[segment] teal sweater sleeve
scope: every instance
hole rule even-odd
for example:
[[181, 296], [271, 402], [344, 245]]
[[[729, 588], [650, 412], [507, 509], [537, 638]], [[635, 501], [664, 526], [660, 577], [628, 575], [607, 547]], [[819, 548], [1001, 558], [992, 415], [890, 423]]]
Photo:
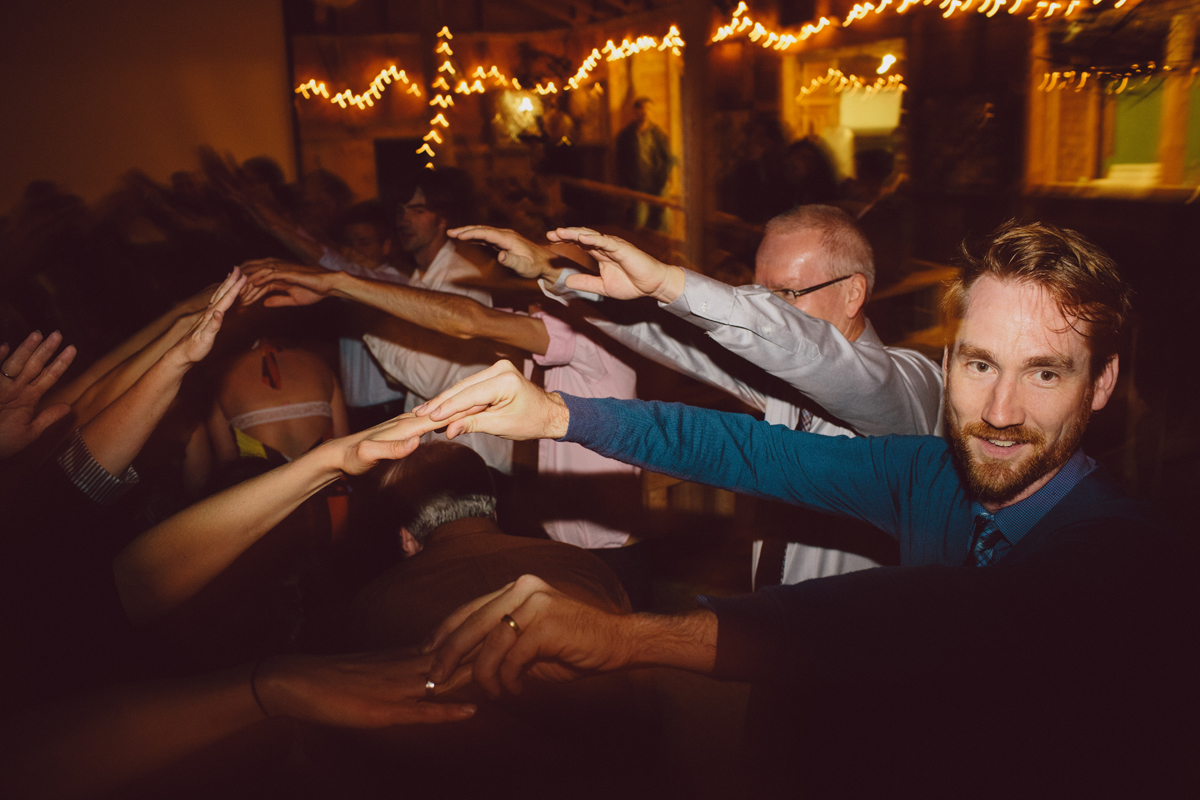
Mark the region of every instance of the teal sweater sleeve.
[[944, 441], [936, 437], [826, 437], [759, 422], [751, 417], [669, 403], [564, 397], [571, 414], [565, 441], [576, 442], [604, 455], [675, 477], [761, 497], [772, 498], [829, 513], [857, 518], [876, 526], [901, 540], [902, 564], [960, 564], [967, 547], [969, 508]]

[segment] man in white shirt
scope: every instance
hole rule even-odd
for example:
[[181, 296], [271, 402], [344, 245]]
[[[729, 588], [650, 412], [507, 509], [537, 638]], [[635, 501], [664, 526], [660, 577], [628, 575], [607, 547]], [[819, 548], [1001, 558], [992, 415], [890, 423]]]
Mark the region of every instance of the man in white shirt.
[[[411, 255], [417, 266], [409, 281], [410, 286], [464, 295], [490, 308], [493, 304], [490, 293], [470, 284], [484, 281], [487, 260], [469, 253], [446, 235], [447, 229], [469, 217], [473, 210], [473, 190], [469, 176], [459, 169], [422, 170], [411, 198], [397, 210], [397, 244]], [[368, 348], [390, 378], [409, 389], [405, 410], [410, 410], [495, 361], [495, 349], [486, 342], [461, 341], [425, 328], [389, 320], [382, 335], [371, 333], [363, 337]], [[512, 472], [512, 443], [497, 437], [472, 435], [461, 441], [481, 455], [489, 466], [507, 475]], [[428, 434], [437, 439], [441, 434]]]

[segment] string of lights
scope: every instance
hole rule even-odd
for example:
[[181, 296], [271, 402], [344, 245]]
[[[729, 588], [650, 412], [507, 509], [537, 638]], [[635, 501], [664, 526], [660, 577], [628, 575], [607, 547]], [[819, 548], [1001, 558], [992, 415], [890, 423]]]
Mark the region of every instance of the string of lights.
[[[454, 54], [450, 43], [454, 37], [447, 26], [443, 26], [436, 36], [438, 43], [435, 49], [435, 54], [444, 58], [437, 70], [435, 79], [431, 84], [431, 92], [435, 89], [440, 91], [429, 102], [429, 106], [438, 106], [444, 110], [455, 105], [446, 76], [457, 77], [457, 72], [450, 59]], [[430, 121], [430, 130], [422, 139], [422, 145], [415, 150], [417, 155], [426, 155], [430, 160], [424, 165], [430, 169], [434, 168], [432, 160], [437, 155], [430, 142], [441, 145], [449, 127], [449, 123], [444, 114], [439, 112]], [[460, 79], [456, 90], [461, 94], [471, 94], [473, 87]], [[476, 79], [475, 85], [479, 87], [479, 92], [483, 91], [481, 79]]]
[[1200, 71], [1200, 67], [1193, 67], [1190, 63], [1178, 65], [1165, 64], [1159, 65], [1154, 62], [1143, 64], [1134, 64], [1128, 67], [1111, 68], [1095, 67], [1084, 70], [1058, 70], [1044, 72], [1041, 84], [1037, 87], [1039, 91], [1047, 92], [1069, 90], [1079, 92], [1090, 86], [1096, 86], [1106, 94], [1118, 94], [1144, 86], [1158, 75], [1178, 69], [1190, 69], [1188, 84], [1189, 88]]
[[823, 86], [830, 86], [832, 91], [836, 93], [847, 91], [853, 93], [863, 90], [865, 97], [883, 91], [893, 91], [904, 92], [907, 88], [901, 75], [893, 75], [885, 77], [880, 77], [869, 83], [867, 79], [854, 75], [847, 75], [835, 68], [830, 68], [824, 76], [812, 79], [808, 87], [802, 87], [796, 99], [798, 100], [818, 90]]
[[882, 0], [855, 4], [842, 20], [822, 16], [814, 23], [805, 23], [797, 33], [774, 30], [750, 18], [747, 4], [742, 0], [734, 10], [729, 24], [720, 27], [710, 41], [716, 43], [744, 33], [749, 39], [765, 48], [784, 51], [831, 26], [846, 28], [871, 15], [880, 15], [890, 7], [898, 14], [904, 14], [915, 6], [929, 6], [936, 3], [944, 19], [973, 10], [989, 18], [1004, 10], [1012, 16], [1033, 9], [1027, 18], [1031, 20], [1044, 20], [1056, 17], [1070, 17], [1082, 10], [1111, 2], [1111, 8], [1122, 8], [1129, 0], [981, 0]]
[[[428, 103], [445, 109], [455, 104], [451, 92], [463, 95], [486, 92], [490, 88], [508, 88], [523, 90], [518, 79], [506, 77], [494, 64], [486, 72], [481, 65], [470, 73], [470, 78], [460, 77], [450, 59], [454, 55], [450, 41], [454, 37], [445, 25], [437, 34], [438, 44], [434, 53], [445, 57], [430, 88], [433, 97]], [[651, 36], [642, 36], [632, 41], [625, 39], [618, 46], [610, 39], [602, 49], [593, 49], [574, 75], [564, 85], [577, 90], [601, 61], [617, 61], [647, 50], [669, 51], [676, 56], [680, 55], [685, 44], [676, 26], [671, 26], [661, 40]], [[411, 85], [408, 93], [420, 96], [420, 86], [411, 82], [403, 71], [392, 65], [380, 73], [362, 95], [356, 95], [348, 89], [330, 98], [325, 83], [311, 80], [295, 88], [295, 92], [307, 99], [319, 95], [344, 108], [352, 106], [362, 109], [372, 106], [394, 79]], [[533, 90], [540, 95], [555, 94], [560, 91], [552, 80], [545, 85], [537, 84]], [[450, 80], [458, 80], [452, 91]], [[483, 81], [493, 80], [492, 86], [488, 87]]]
[[420, 87], [411, 82], [403, 70], [398, 70], [394, 64], [379, 73], [372, 81], [368, 89], [361, 94], [355, 94], [349, 89], [330, 97], [325, 84], [312, 79], [295, 88], [294, 94], [300, 94], [306, 99], [316, 96], [321, 96], [343, 108], [353, 105], [361, 110], [374, 105], [374, 101], [380, 99], [387, 86], [396, 81], [411, 85], [407, 93], [420, 96]]
[[[959, 13], [965, 13], [973, 9], [989, 18], [993, 17], [1007, 5], [1007, 14], [1016, 15], [1032, 6], [1034, 12], [1027, 17], [1031, 20], [1052, 18], [1062, 8], [1061, 17], [1070, 17], [1083, 8], [1093, 8], [1109, 0], [1065, 0], [1061, 2], [1052, 0], [984, 0], [976, 6], [975, 0], [940, 0], [936, 6], [942, 13], [943, 18], [949, 18]], [[869, 2], [856, 4], [841, 22], [841, 27], [847, 27], [873, 13], [879, 15], [892, 4], [892, 0], [882, 0], [878, 3]], [[895, 7], [896, 14], [904, 14], [915, 5], [929, 6], [936, 0], [901, 0]], [[1112, 8], [1122, 8], [1129, 0], [1114, 0]]]
[[[809, 23], [802, 26], [798, 35], [790, 34], [771, 30], [749, 17], [747, 4], [742, 0], [734, 10], [731, 21], [728, 25], [720, 27], [711, 40], [714, 44], [749, 29], [747, 36], [752, 42], [761, 43], [762, 47], [783, 51], [836, 23], [826, 17], [821, 17], [816, 24]], [[885, 5], [892, 0], [883, 0]]]

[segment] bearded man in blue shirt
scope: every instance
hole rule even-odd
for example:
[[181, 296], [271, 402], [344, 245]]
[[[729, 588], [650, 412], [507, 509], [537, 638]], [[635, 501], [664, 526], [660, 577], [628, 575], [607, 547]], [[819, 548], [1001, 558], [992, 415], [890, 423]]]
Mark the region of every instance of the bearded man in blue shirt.
[[430, 679], [437, 683], [481, 642], [473, 674], [490, 691], [519, 690], [523, 674], [549, 679], [632, 666], [674, 666], [755, 684], [747, 727], [758, 794], [806, 792], [814, 796], [859, 796], [880, 791], [928, 796], [1169, 796], [1195, 787], [1194, 656], [1190, 643], [1197, 605], [1189, 549], [1079, 448], [1090, 415], [1106, 406], [1117, 382], [1119, 334], [1131, 310], [1131, 293], [1111, 260], [1079, 234], [1046, 225], [1009, 223], [996, 231], [982, 256], [965, 255], [963, 274], [948, 292], [947, 307], [959, 320], [957, 335], [943, 357], [947, 437], [836, 438], [815, 436], [733, 415], [669, 404], [581, 399], [542, 392], [502, 362], [416, 410], [449, 423], [448, 435], [480, 431], [515, 439], [562, 438], [654, 471], [869, 521], [899, 539], [903, 565], [826, 578], [737, 598], [700, 598], [702, 611], [673, 616], [608, 614], [574, 603], [530, 575], [461, 609], [443, 624], [429, 645], [440, 649]]

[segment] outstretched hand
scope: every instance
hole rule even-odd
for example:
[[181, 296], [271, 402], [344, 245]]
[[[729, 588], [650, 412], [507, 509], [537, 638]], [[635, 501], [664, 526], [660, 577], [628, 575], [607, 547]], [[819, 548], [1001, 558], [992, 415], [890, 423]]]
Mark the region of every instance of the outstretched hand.
[[555, 393], [549, 393], [526, 379], [509, 361], [501, 360], [492, 366], [461, 381], [415, 409], [413, 413], [430, 420], [438, 426], [447, 425], [446, 435], [450, 440], [464, 433], [482, 432], [517, 441], [542, 438], [559, 439], [566, 434], [569, 421], [569, 412], [562, 398]]
[[0, 461], [23, 449], [37, 439], [43, 431], [70, 413], [71, 407], [64, 403], [52, 405], [38, 412], [37, 406], [42, 397], [59, 379], [74, 359], [76, 352], [75, 346], [68, 346], [51, 361], [52, 357], [62, 341], [62, 335], [56, 331], [43, 339], [41, 333], [34, 331], [13, 352], [7, 343], [0, 345], [0, 445]]
[[336, 449], [337, 466], [344, 474], [359, 475], [368, 471], [380, 461], [403, 459], [417, 448], [422, 435], [442, 427], [444, 423], [407, 413], [366, 430], [325, 443], [322, 448]]
[[421, 651], [436, 653], [428, 678], [438, 684], [454, 675], [464, 661], [473, 662], [473, 678], [493, 697], [500, 695], [501, 686], [514, 693], [521, 692], [521, 678], [527, 669], [532, 676], [545, 680], [569, 680], [585, 673], [615, 670], [630, 663], [630, 654], [620, 627], [622, 617], [572, 599], [535, 576], [526, 575], [502, 589], [464, 605], [442, 622]]
[[[433, 702], [426, 694], [425, 684], [433, 656], [414, 656], [402, 651], [333, 656], [278, 656], [262, 663], [255, 683], [263, 708], [270, 713], [328, 725], [364, 728], [378, 728], [401, 724], [450, 722], [469, 718], [475, 711], [475, 705]], [[435, 696], [454, 690], [469, 681], [469, 670], [463, 667], [434, 689]]]
[[621, 238], [602, 234], [587, 228], [570, 227], [550, 231], [546, 237], [553, 242], [572, 242], [582, 247], [599, 265], [600, 276], [582, 274], [570, 275], [566, 280], [566, 286], [577, 291], [589, 292], [617, 299], [633, 299], [643, 297], [652, 297], [661, 302], [668, 303], [676, 299], [683, 291], [685, 276], [683, 268], [664, 264]]
[[324, 269], [303, 266], [273, 259], [246, 262], [243, 267], [249, 277], [249, 285], [243, 296], [243, 303], [248, 306], [262, 299], [264, 307], [306, 306], [314, 304], [329, 296], [332, 290], [334, 273]]
[[207, 307], [195, 314], [196, 319], [187, 332], [171, 349], [188, 365], [198, 363], [210, 353], [217, 334], [221, 328], [226, 314], [240, 295], [247, 284], [247, 279], [241, 272], [237, 266], [230, 273], [210, 297]]
[[556, 270], [552, 263], [557, 254], [553, 251], [529, 240], [512, 230], [479, 225], [471, 225], [448, 230], [447, 236], [464, 241], [484, 242], [498, 249], [497, 261], [522, 277], [530, 279], [542, 278]]

